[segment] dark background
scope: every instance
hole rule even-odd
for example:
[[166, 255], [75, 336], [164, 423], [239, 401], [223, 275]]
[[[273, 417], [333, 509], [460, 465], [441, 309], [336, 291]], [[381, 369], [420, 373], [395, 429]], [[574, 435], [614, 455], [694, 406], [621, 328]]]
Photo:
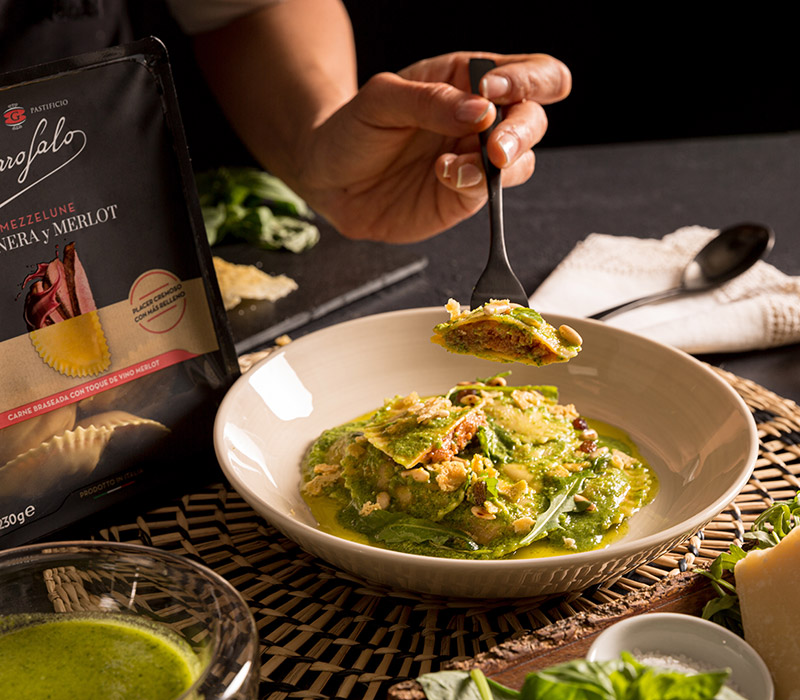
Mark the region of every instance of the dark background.
[[[500, 0], [490, 3], [471, 0], [344, 0], [353, 22], [361, 83], [381, 70], [396, 71], [420, 59], [455, 50], [484, 50], [502, 53], [546, 52], [564, 61], [573, 73], [573, 91], [566, 101], [546, 107], [550, 125], [540, 147], [788, 131], [800, 128], [800, 56], [795, 18], [787, 16], [788, 4], [703, 2], [669, 3], [532, 2], [528, 0]], [[190, 43], [167, 14], [165, 0], [103, 0], [101, 15], [53, 20], [54, 0], [0, 0], [0, 72], [122, 43], [153, 33], [167, 43], [191, 150], [199, 169], [249, 158], [226, 131], [227, 125], [195, 68]]]
[[795, 23], [774, 3], [661, 3], [537, 2], [514, 0], [495, 2], [416, 0], [385, 2], [370, 0], [344, 0], [354, 24], [361, 82], [382, 69], [395, 71], [419, 59], [454, 50], [485, 50], [505, 53], [546, 52], [566, 62], [573, 75], [573, 92], [565, 102], [546, 107], [550, 125], [541, 146], [553, 146], [795, 130], [800, 126], [800, 82], [797, 77], [800, 54]]

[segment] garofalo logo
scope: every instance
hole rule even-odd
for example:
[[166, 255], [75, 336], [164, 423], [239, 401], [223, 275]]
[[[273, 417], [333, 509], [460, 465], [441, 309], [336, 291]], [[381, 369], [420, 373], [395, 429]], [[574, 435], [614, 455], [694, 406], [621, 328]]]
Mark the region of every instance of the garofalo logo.
[[[0, 155], [0, 197], [4, 197], [0, 204], [1, 208], [25, 192], [38, 184], [71, 162], [84, 150], [87, 140], [85, 132], [78, 129], [65, 129], [66, 117], [62, 116], [51, 128], [47, 118], [41, 118], [33, 131], [31, 139], [19, 152]], [[7, 181], [12, 178], [16, 181], [9, 194]]]

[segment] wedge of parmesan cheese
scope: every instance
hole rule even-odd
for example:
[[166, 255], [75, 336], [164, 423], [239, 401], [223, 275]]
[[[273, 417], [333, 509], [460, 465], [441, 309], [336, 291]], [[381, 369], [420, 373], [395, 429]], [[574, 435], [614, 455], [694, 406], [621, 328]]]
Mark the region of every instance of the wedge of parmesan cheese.
[[275, 301], [287, 295], [298, 288], [297, 283], [291, 278], [285, 275], [270, 275], [252, 265], [231, 263], [217, 256], [213, 256], [213, 261], [225, 309], [229, 310], [237, 306], [243, 299]]
[[736, 589], [739, 596], [745, 640], [758, 652], [771, 672], [775, 685], [775, 700], [800, 700], [800, 685], [797, 679], [797, 671], [800, 666], [800, 598], [800, 528], [794, 528], [773, 548], [752, 550], [736, 564], [734, 572]]

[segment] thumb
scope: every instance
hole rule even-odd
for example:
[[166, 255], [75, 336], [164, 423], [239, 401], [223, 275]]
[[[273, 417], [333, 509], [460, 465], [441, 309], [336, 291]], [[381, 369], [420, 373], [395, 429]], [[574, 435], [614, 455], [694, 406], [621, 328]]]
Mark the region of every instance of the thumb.
[[361, 89], [353, 107], [357, 108], [360, 118], [372, 125], [381, 128], [421, 128], [444, 136], [461, 137], [481, 131], [489, 126], [495, 118], [496, 108], [490, 100], [461, 90], [447, 83], [408, 80], [394, 73], [381, 73], [372, 77]]

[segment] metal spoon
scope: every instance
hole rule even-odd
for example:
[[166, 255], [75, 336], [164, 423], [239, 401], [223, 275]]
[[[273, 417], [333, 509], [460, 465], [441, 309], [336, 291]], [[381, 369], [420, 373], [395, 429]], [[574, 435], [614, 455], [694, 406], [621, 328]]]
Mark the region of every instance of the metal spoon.
[[[526, 307], [529, 303], [525, 290], [511, 268], [506, 252], [503, 227], [503, 212], [501, 178], [500, 170], [489, 159], [486, 148], [487, 138], [501, 118], [499, 108], [496, 119], [492, 125], [479, 134], [482, 158], [488, 191], [488, 206], [490, 230], [490, 247], [487, 263], [473, 289], [470, 306], [473, 310], [493, 299], [508, 300]], [[478, 93], [481, 79], [485, 73], [495, 67], [495, 62], [490, 59], [470, 59], [469, 70], [472, 93]]]
[[676, 287], [621, 304], [589, 316], [592, 319], [608, 318], [621, 312], [656, 301], [680, 295], [701, 292], [717, 287], [746, 271], [760, 259], [768, 254], [774, 244], [774, 233], [768, 226], [754, 223], [741, 223], [722, 230], [700, 250], [683, 271], [680, 284]]

